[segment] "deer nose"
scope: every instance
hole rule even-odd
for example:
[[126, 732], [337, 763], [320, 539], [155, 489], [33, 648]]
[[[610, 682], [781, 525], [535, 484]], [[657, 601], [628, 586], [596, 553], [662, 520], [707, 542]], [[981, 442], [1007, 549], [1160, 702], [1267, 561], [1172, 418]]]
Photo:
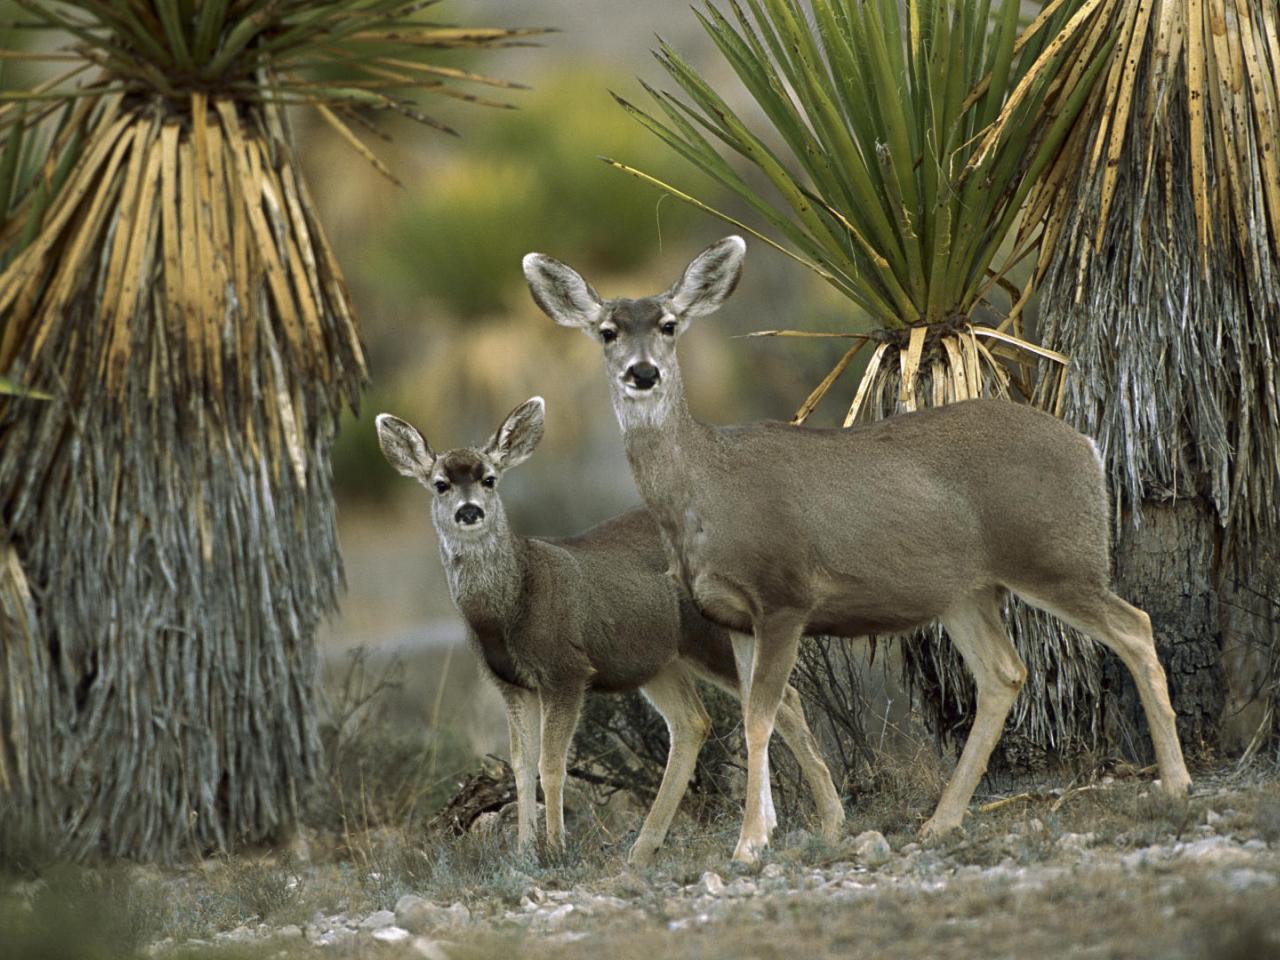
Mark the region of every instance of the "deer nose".
[[469, 526], [477, 523], [484, 518], [484, 511], [477, 505], [470, 503], [466, 503], [459, 507], [455, 514], [455, 520], [460, 524]]
[[641, 390], [648, 390], [657, 384], [660, 378], [660, 372], [656, 366], [647, 362], [639, 362], [631, 366], [627, 371], [627, 375], [633, 386]]

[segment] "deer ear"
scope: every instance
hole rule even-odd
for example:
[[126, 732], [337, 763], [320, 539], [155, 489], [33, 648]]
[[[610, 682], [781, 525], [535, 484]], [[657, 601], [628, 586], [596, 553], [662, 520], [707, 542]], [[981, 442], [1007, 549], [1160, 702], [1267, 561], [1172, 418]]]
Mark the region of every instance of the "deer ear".
[[688, 318], [701, 317], [715, 312], [735, 289], [741, 274], [746, 248], [745, 240], [735, 235], [724, 238], [703, 251], [689, 264], [680, 280], [668, 291], [665, 298], [672, 305], [674, 314]]
[[434, 465], [436, 457], [419, 431], [407, 422], [390, 414], [382, 413], [376, 417], [376, 429], [383, 454], [392, 467], [404, 476], [424, 482]]
[[603, 301], [587, 282], [572, 268], [544, 254], [530, 253], [523, 258], [523, 269], [534, 301], [547, 315], [561, 325], [588, 329], [598, 322], [604, 311]]
[[490, 440], [484, 451], [500, 469], [505, 470], [522, 463], [530, 457], [544, 434], [545, 403], [542, 397], [536, 395], [513, 410]]

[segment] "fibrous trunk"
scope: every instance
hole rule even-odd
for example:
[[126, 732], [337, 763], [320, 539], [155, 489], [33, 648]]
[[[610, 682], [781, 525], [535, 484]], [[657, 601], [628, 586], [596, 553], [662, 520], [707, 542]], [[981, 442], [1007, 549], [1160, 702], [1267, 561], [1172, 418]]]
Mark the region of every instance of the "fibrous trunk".
[[276, 110], [195, 96], [185, 103], [111, 96], [82, 100], [50, 152], [52, 165], [75, 137], [83, 152], [46, 212], [42, 229], [0, 278], [0, 368], [53, 395], [54, 400], [8, 399], [0, 408], [0, 825], [7, 837], [30, 831], [63, 852], [167, 859], [269, 838], [291, 822], [300, 792], [318, 771], [312, 636], [319, 618], [334, 608], [341, 581], [328, 456], [341, 403], [354, 400], [365, 368], [343, 287], [296, 169], [292, 146]]
[[[1272, 664], [1280, 657], [1264, 606], [1232, 625], [1222, 604], [1241, 577], [1267, 579], [1258, 552], [1280, 535], [1280, 417], [1276, 365], [1280, 347], [1280, 254], [1269, 241], [1276, 197], [1274, 85], [1275, 4], [1227, 4], [1204, 33], [1200, 6], [1164, 0], [1152, 16], [1162, 29], [1136, 34], [1123, 69], [1133, 72], [1135, 104], [1117, 120], [1110, 101], [1100, 102], [1082, 136], [1085, 157], [1113, 123], [1109, 162], [1077, 165], [1070, 173], [1069, 197], [1054, 214], [1040, 294], [1043, 341], [1073, 358], [1064, 409], [1065, 418], [1098, 441], [1116, 501], [1116, 590], [1151, 614], [1186, 750], [1214, 753], [1223, 718], [1223, 650], [1242, 629], [1248, 642], [1269, 645]], [[1120, 751], [1148, 756], [1135, 694], [1108, 654], [1108, 729]]]

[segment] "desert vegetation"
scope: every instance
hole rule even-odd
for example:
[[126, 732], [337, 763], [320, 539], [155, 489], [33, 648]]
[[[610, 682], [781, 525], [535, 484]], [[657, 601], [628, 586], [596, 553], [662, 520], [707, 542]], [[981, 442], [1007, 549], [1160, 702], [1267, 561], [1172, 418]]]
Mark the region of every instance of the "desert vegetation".
[[[388, 957], [860, 955], [1262, 957], [1280, 953], [1274, 905], [1280, 883], [1280, 578], [1277, 427], [1280, 15], [1273, 0], [727, 0], [689, 10], [609, 2], [165, 0], [47, 3], [0, 3], [0, 941], [0, 957]], [[463, 641], [425, 512], [382, 463], [371, 418], [383, 409], [447, 427], [447, 447], [478, 443], [512, 404], [536, 393], [548, 398], [547, 440], [504, 497], [520, 534], [567, 536], [638, 502], [591, 343], [555, 330], [528, 300], [518, 262], [528, 250], [558, 250], [613, 293], [649, 294], [727, 227], [750, 238], [752, 266], [732, 304], [681, 356], [692, 409], [719, 424], [769, 417], [836, 426], [979, 394], [1045, 405], [1098, 441], [1113, 497], [1117, 592], [1151, 613], [1194, 783], [1186, 803], [1158, 794], [1135, 690], [1112, 657], [1036, 612], [1012, 606], [1007, 622], [1031, 673], [959, 835], [918, 840], [973, 720], [973, 685], [941, 633], [849, 643], [809, 638], [793, 677], [849, 816], [840, 841], [821, 840], [796, 763], [776, 739], [770, 754], [780, 827], [760, 864], [728, 862], [744, 804], [745, 744], [738, 703], [704, 687], [713, 727], [664, 850], [645, 868], [625, 861], [666, 762], [666, 727], [639, 695], [589, 698], [569, 762], [566, 851], [519, 851], [500, 703]]]

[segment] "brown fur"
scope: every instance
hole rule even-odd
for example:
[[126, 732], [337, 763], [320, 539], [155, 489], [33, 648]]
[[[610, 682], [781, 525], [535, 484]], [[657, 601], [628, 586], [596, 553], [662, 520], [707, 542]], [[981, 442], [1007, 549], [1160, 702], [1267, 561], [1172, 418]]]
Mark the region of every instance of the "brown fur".
[[[496, 483], [503, 470], [528, 456], [541, 431], [541, 400], [518, 407], [485, 449], [464, 448], [436, 456], [411, 425], [384, 414], [378, 418], [379, 436], [388, 459], [401, 473], [418, 479], [434, 493], [433, 514], [453, 598], [468, 625], [471, 641], [507, 702], [518, 797], [520, 842], [531, 841], [534, 797], [533, 762], [537, 760], [547, 801], [548, 841], [555, 847], [563, 844], [562, 785], [569, 744], [585, 693], [642, 691], [669, 723], [671, 750], [663, 784], [632, 852], [633, 860], [645, 861], [661, 846], [710, 724], [692, 678], [697, 675], [737, 695], [739, 684], [732, 642], [727, 633], [699, 615], [690, 600], [680, 599], [669, 577], [659, 532], [648, 512], [635, 508], [569, 539], [524, 538], [509, 531]], [[779, 724], [810, 783], [826, 832], [837, 833], [844, 814], [792, 689]], [[463, 504], [481, 510], [482, 523], [466, 526], [456, 519]]]

